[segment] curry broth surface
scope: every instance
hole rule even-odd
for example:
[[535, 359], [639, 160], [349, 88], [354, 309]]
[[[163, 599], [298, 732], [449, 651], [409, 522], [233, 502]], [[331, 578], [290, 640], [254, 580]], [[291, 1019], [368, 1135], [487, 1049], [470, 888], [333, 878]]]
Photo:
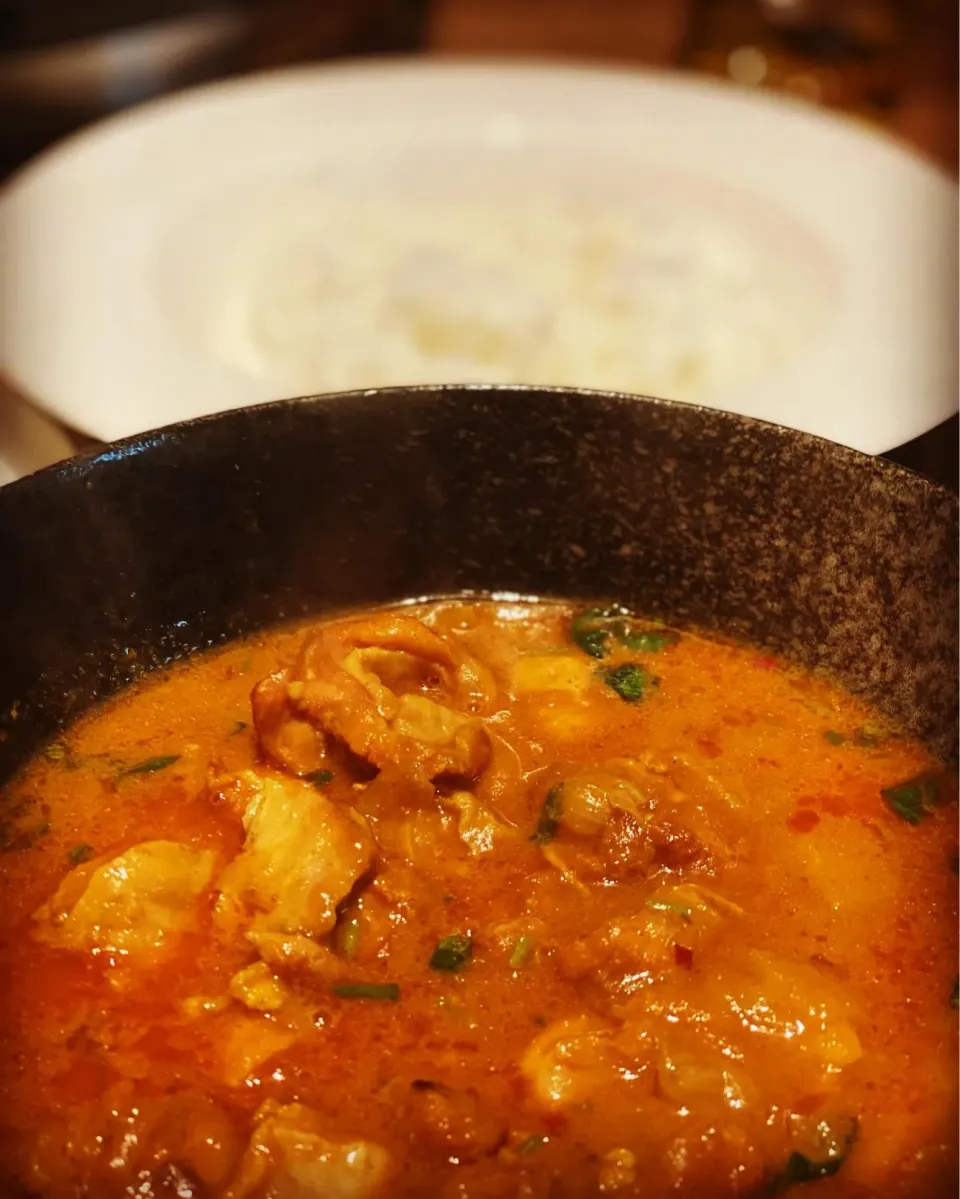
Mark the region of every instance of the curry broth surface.
[[[129, 691], [81, 723], [8, 788], [0, 877], [4, 1016], [0, 1029], [0, 1181], [38, 1195], [383, 1196], [767, 1195], [806, 1185], [818, 1196], [956, 1194], [956, 868], [955, 787], [921, 746], [895, 734], [840, 689], [743, 648], [624, 620], [580, 619], [567, 605], [450, 601], [370, 614], [361, 642], [331, 624], [313, 659], [300, 651], [313, 625], [276, 631], [186, 663]], [[226, 903], [262, 778], [349, 841], [350, 863], [316, 861], [320, 824], [302, 826], [295, 858], [325, 901], [294, 929], [277, 888], [252, 873]], [[80, 897], [102, 869], [143, 842], [175, 843], [208, 878], [162, 937], [149, 903], [80, 922]], [[348, 661], [347, 699], [393, 714], [398, 695], [425, 696], [461, 721], [453, 739], [415, 724], [403, 744], [381, 718], [370, 749], [348, 721], [357, 713], [322, 690]], [[451, 648], [451, 661], [421, 660], [395, 632], [376, 639], [396, 616], [420, 619]], [[269, 714], [251, 718], [251, 688], [284, 668], [278, 741]], [[135, 923], [140, 942], [103, 930], [118, 919]], [[928, 772], [934, 783], [899, 795], [892, 787]], [[271, 954], [246, 936], [254, 926], [269, 930]], [[413, 702], [408, 711], [422, 721], [438, 712]]]

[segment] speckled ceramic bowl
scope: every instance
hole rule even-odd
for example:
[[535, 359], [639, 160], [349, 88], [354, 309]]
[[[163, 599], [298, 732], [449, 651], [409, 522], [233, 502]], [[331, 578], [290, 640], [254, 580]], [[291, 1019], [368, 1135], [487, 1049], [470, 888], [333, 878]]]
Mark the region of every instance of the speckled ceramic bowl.
[[474, 591], [612, 598], [681, 626], [700, 626], [754, 642], [809, 667], [824, 669], [952, 760], [957, 736], [957, 505], [952, 495], [898, 467], [795, 432], [709, 409], [615, 395], [558, 390], [454, 387], [388, 390], [292, 401], [224, 414], [146, 434], [45, 471], [0, 491], [0, 777], [6, 776], [61, 726], [144, 671], [196, 650], [289, 618], [407, 597]]

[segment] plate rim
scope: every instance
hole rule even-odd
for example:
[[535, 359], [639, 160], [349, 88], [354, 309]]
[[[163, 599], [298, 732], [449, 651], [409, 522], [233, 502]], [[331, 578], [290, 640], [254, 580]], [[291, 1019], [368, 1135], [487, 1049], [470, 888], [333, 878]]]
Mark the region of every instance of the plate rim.
[[[545, 79], [578, 86], [621, 87], [641, 95], [648, 89], [696, 98], [696, 102], [721, 100], [729, 112], [741, 111], [773, 117], [787, 117], [797, 129], [826, 130], [853, 145], [869, 145], [915, 177], [957, 196], [957, 182], [938, 164], [883, 129], [781, 93], [747, 90], [725, 80], [678, 71], [532, 58], [474, 57], [387, 57], [304, 64], [207, 82], [144, 102], [84, 128], [54, 144], [13, 173], [0, 188], [0, 230], [7, 211], [24, 187], [43, 185], [44, 176], [128, 130], [164, 121], [168, 115], [197, 106], [229, 105], [234, 99], [290, 87], [315, 87], [331, 98], [341, 86], [377, 89], [395, 77], [428, 88], [448, 79], [472, 80], [481, 85], [508, 75], [513, 84], [530, 85]], [[18, 392], [34, 406], [77, 431], [99, 439], [111, 434], [95, 421], [88, 425], [66, 397], [42, 396], [8, 356], [0, 366]], [[924, 433], [952, 415], [954, 408], [945, 414], [902, 423], [905, 434], [898, 446]], [[881, 453], [894, 447], [874, 441], [867, 452]], [[628, 112], [620, 124], [626, 128], [637, 119]], [[854, 448], [863, 449], [866, 434]]]

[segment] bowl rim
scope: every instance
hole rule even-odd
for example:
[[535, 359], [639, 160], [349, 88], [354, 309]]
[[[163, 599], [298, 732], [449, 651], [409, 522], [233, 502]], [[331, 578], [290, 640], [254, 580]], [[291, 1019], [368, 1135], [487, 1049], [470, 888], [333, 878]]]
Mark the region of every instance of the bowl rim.
[[99, 443], [0, 487], [0, 509], [6, 498], [32, 487], [46, 486], [58, 477], [67, 478], [106, 466], [110, 461], [142, 453], [173, 438], [190, 437], [194, 429], [202, 429], [228, 420], [257, 419], [267, 413], [326, 404], [340, 406], [372, 398], [399, 399], [406, 396], [435, 397], [457, 396], [467, 401], [473, 395], [552, 395], [587, 401], [600, 400], [626, 406], [633, 404], [648, 405], [667, 411], [695, 411], [705, 418], [726, 426], [759, 431], [762, 436], [793, 442], [826, 453], [859, 470], [870, 469], [877, 478], [915, 488], [958, 506], [958, 496], [945, 486], [916, 471], [878, 455], [871, 455], [821, 436], [770, 421], [702, 404], [628, 392], [554, 385], [461, 383], [397, 385], [286, 397], [207, 414], [164, 425], [106, 443]]

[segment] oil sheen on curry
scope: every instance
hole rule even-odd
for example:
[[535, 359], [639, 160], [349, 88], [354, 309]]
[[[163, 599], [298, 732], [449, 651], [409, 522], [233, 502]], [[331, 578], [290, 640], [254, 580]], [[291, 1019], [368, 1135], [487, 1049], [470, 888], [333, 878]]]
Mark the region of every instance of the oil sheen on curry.
[[190, 661], [129, 691], [49, 746], [7, 790], [0, 871], [4, 1017], [0, 1024], [0, 1192], [40, 1197], [189, 1196], [217, 1199], [379, 1199], [385, 1197], [573, 1199], [583, 1196], [951, 1196], [956, 1194], [956, 784], [929, 754], [832, 685], [744, 647], [677, 632], [617, 609], [494, 600], [449, 600], [283, 629]]

